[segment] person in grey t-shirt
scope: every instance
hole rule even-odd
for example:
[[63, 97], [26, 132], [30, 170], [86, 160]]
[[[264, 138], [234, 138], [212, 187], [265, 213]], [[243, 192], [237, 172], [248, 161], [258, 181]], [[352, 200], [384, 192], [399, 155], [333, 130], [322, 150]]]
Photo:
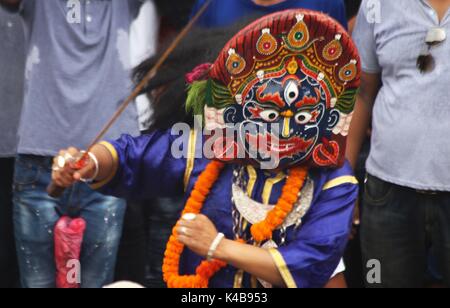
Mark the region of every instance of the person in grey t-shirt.
[[17, 134], [23, 98], [23, 89], [25, 56], [25, 52], [23, 28], [19, 17], [8, 13], [0, 8], [0, 41], [2, 45], [0, 49], [0, 144], [0, 158], [10, 158], [16, 156], [17, 140], [18, 142]]
[[[129, 28], [141, 5], [141, 0], [57, 0], [49, 1], [27, 0], [0, 0], [1, 5], [19, 13], [25, 26], [27, 56], [25, 72], [25, 96], [19, 132], [18, 156], [15, 163], [14, 190], [14, 218], [21, 282], [24, 287], [56, 287], [55, 273], [53, 228], [61, 215], [81, 216], [88, 222], [80, 258], [81, 264], [76, 276], [82, 287], [99, 287], [112, 282], [118, 246], [122, 230], [125, 201], [105, 196], [93, 191], [84, 183], [67, 192], [58, 200], [50, 198], [45, 191], [51, 179], [52, 157], [57, 154], [58, 150], [72, 144], [84, 150], [93, 138], [97, 134], [131, 90], [129, 43]], [[105, 138], [116, 138], [122, 133], [139, 134], [136, 108], [132, 105], [124, 114]]]
[[364, 0], [357, 21], [353, 35], [361, 56], [363, 72], [361, 91], [358, 98], [348, 143], [348, 158], [355, 166], [360, 147], [367, 131], [372, 117], [372, 134], [371, 149], [367, 164], [368, 173], [361, 224], [361, 233], [364, 264], [377, 264], [377, 277], [373, 277], [374, 268], [370, 266], [371, 281], [366, 281], [369, 287], [424, 287], [427, 257], [431, 255], [438, 260], [437, 264], [446, 286], [450, 288], [450, 144], [447, 137], [450, 130], [450, 63], [449, 59], [450, 49], [450, 0], [386, 0], [372, 1]]
[[22, 103], [23, 89], [23, 77], [25, 56], [23, 28], [19, 17], [14, 15], [8, 14], [0, 8], [0, 40], [1, 44], [0, 53], [0, 274], [0, 288], [14, 287], [18, 282], [12, 218], [12, 188], [14, 157], [16, 152], [17, 138], [17, 131]]

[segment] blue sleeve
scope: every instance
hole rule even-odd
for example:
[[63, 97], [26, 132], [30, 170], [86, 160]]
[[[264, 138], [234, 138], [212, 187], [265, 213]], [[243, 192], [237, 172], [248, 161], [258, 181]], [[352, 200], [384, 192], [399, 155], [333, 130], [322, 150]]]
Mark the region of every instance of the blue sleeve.
[[[128, 135], [124, 135], [118, 140], [107, 143], [103, 143], [109, 150], [117, 162], [118, 167], [112, 178], [105, 181], [106, 183], [100, 183], [97, 185], [103, 193], [127, 199], [138, 200], [155, 197], [174, 197], [183, 194], [184, 182], [184, 176], [186, 168], [186, 156], [184, 142], [188, 143], [189, 136], [184, 137], [173, 136], [170, 131], [158, 131], [135, 138]], [[179, 154], [180, 158], [174, 158], [172, 146], [177, 146], [176, 150]], [[176, 139], [177, 145], [174, 144]]]
[[349, 182], [330, 189], [322, 191], [305, 218], [304, 223], [299, 231], [295, 240], [287, 245], [276, 250], [271, 250], [272, 255], [288, 287], [299, 288], [321, 288], [325, 286], [336, 269], [344, 253], [351, 229], [351, 224], [354, 206], [358, 193], [358, 185]]
[[329, 0], [330, 5], [330, 9], [328, 13], [329, 15], [335, 19], [346, 29], [348, 29], [348, 22], [346, 14], [346, 8], [345, 3], [341, 0]]

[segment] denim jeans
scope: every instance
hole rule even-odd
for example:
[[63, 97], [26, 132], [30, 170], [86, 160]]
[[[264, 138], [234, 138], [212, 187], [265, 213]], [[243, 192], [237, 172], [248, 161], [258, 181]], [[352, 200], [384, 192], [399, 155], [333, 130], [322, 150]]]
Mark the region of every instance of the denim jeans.
[[12, 211], [13, 208], [12, 203], [12, 184], [13, 176], [14, 158], [0, 158], [0, 288], [18, 287], [18, 277], [17, 260], [14, 242]]
[[[438, 272], [443, 275], [443, 283], [450, 288], [450, 193], [441, 193], [433, 194], [395, 185], [369, 175], [367, 179], [364, 200], [361, 229], [361, 239], [363, 254], [363, 261], [365, 266], [370, 260], [376, 260], [380, 262], [381, 277], [381, 283], [367, 283], [367, 287], [406, 288], [418, 288], [425, 287], [428, 259], [431, 254], [435, 259]], [[366, 269], [366, 273], [373, 274], [372, 267]]]
[[55, 224], [61, 216], [66, 214], [73, 209], [77, 209], [78, 214], [87, 221], [87, 226], [83, 242], [80, 260], [81, 266], [81, 288], [94, 288], [101, 287], [113, 281], [114, 271], [119, 243], [122, 231], [123, 219], [126, 206], [125, 201], [115, 198], [102, 195], [92, 190], [85, 184], [81, 183], [66, 191], [60, 199], [53, 199], [47, 195], [46, 188], [51, 179], [51, 158], [25, 155], [19, 155], [15, 163], [14, 186], [14, 221], [16, 242], [22, 286], [29, 288], [50, 288], [55, 287], [55, 281], [54, 240], [53, 231]]

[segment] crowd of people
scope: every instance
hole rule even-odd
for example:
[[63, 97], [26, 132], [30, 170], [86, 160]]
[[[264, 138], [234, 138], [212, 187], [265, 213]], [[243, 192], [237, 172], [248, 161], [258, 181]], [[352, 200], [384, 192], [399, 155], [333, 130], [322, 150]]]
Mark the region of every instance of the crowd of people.
[[[450, 29], [450, 0], [344, 0], [212, 0], [188, 35], [179, 44], [141, 94], [110, 129], [101, 144], [91, 147], [86, 165], [76, 169], [66, 163], [74, 157], [79, 157], [127, 96], [158, 61], [169, 44], [194, 16], [206, 6], [207, 0], [106, 0], [0, 0], [0, 155], [0, 287], [57, 288], [55, 254], [55, 226], [62, 216], [81, 217], [87, 223], [80, 254], [80, 288], [98, 288], [124, 279], [148, 287], [422, 287], [450, 285], [450, 180], [446, 171], [446, 117], [448, 110], [446, 101], [447, 33]], [[230, 124], [241, 124], [255, 119], [269, 125], [268, 132], [303, 144], [307, 148], [280, 158], [279, 167], [264, 171], [261, 156], [243, 161], [228, 159], [226, 164], [191, 156], [202, 146], [196, 131], [191, 131], [186, 141], [187, 158], [173, 158], [171, 128], [179, 122], [193, 126], [192, 113], [203, 116], [206, 126], [223, 127], [219, 114]], [[50, 197], [46, 189], [52, 181], [67, 189], [59, 198]], [[336, 64], [317, 75], [313, 71], [328, 61]], [[251, 101], [242, 113], [250, 118], [239, 119], [242, 99]], [[287, 52], [289, 58], [273, 57], [268, 65], [266, 57]], [[261, 73], [252, 66], [270, 69], [270, 78]], [[268, 96], [279, 109], [267, 108]], [[315, 125], [314, 143], [304, 137], [311, 134]], [[275, 203], [274, 210], [260, 210]], [[431, 122], [419, 120], [430, 114]], [[286, 186], [296, 193], [289, 197]], [[283, 129], [271, 127], [278, 121]], [[320, 54], [308, 51], [323, 48]], [[268, 217], [260, 223], [255, 217]], [[315, 154], [299, 155], [308, 150]]]

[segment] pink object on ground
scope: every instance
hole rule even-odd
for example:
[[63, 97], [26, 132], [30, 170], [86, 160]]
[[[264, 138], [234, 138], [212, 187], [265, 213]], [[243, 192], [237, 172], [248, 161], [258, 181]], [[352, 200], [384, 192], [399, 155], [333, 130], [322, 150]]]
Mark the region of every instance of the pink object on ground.
[[57, 274], [56, 277], [56, 284], [57, 288], [80, 288], [79, 279], [80, 272], [77, 273], [73, 262], [79, 263], [80, 256], [83, 239], [86, 228], [86, 223], [84, 219], [80, 218], [73, 219], [67, 216], [63, 216], [57, 223], [54, 230], [55, 250], [55, 258]]

